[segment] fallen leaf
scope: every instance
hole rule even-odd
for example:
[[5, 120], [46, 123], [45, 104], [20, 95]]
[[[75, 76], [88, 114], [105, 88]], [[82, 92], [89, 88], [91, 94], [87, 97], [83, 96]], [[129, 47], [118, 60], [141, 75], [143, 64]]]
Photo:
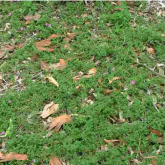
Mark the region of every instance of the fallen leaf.
[[113, 140], [109, 140], [105, 139], [104, 140], [105, 143], [109, 143], [113, 144], [115, 142], [119, 142], [121, 141], [117, 139]]
[[161, 34], [162, 37], [165, 37], [165, 34]]
[[1, 72], [0, 75], [0, 87], [3, 83], [3, 76]]
[[160, 137], [164, 134], [158, 130], [153, 130], [150, 126], [149, 130], [150, 128], [150, 133], [154, 133], [156, 135]]
[[98, 80], [98, 83], [102, 86], [103, 85], [102, 82], [102, 78], [101, 76]]
[[108, 79], [109, 80], [109, 84], [111, 84], [113, 81], [123, 79], [120, 77], [114, 77], [112, 80]]
[[6, 23], [5, 25], [5, 29], [3, 30], [8, 31], [11, 27], [11, 23]]
[[38, 61], [39, 57], [39, 55], [38, 54], [34, 54], [31, 58], [32, 61]]
[[16, 44], [16, 48], [22, 48], [25, 44], [26, 43], [21, 43], [17, 45]]
[[62, 70], [66, 67], [66, 63], [64, 59], [59, 59], [59, 63], [51, 64], [50, 67], [52, 69]]
[[147, 159], [151, 159], [155, 158], [158, 159], [158, 157], [156, 156], [147, 156], [143, 158]]
[[72, 50], [72, 48], [67, 45], [64, 45], [63, 47], [69, 50]]
[[53, 34], [53, 35], [46, 39], [38, 42], [36, 43], [36, 47], [38, 50], [45, 51], [53, 52], [54, 50], [54, 48], [45, 48], [42, 46], [46, 46], [45, 47], [50, 45], [51, 44], [50, 40], [53, 38], [57, 38], [61, 36], [59, 35]]
[[147, 48], [147, 50], [150, 54], [154, 55], [155, 53], [154, 49], [150, 47], [151, 48]]
[[105, 89], [103, 89], [103, 93], [106, 95], [107, 95], [113, 92], [113, 90]]
[[0, 50], [0, 59], [3, 58], [3, 52], [4, 51]]
[[44, 79], [48, 79], [50, 83], [54, 84], [55, 86], [59, 87], [59, 85], [57, 81], [52, 77], [47, 76], [45, 77], [44, 78]]
[[75, 36], [75, 34], [73, 33], [67, 33], [67, 37], [71, 39], [73, 39]]
[[98, 60], [94, 63], [96, 67], [98, 65], [101, 63], [101, 62], [102, 61]]
[[75, 76], [74, 75], [73, 80], [76, 81], [80, 80], [82, 76], [78, 75], [79, 76]]
[[90, 75], [95, 76], [97, 69], [95, 68], [93, 68], [88, 71], [88, 75]]
[[52, 165], [62, 165], [60, 159], [59, 158], [52, 155], [51, 155], [49, 164]]
[[104, 151], [108, 151], [109, 149], [107, 144], [103, 145], [101, 145], [101, 146], [98, 150], [99, 152]]
[[155, 160], [151, 160], [152, 165], [157, 165], [157, 161]]
[[0, 154], [0, 162], [6, 162], [14, 160], [28, 160], [28, 158], [26, 154], [21, 154], [13, 153], [3, 154], [1, 151]]
[[67, 123], [72, 120], [71, 116], [69, 115], [63, 115], [59, 116], [55, 118], [53, 118], [51, 123], [49, 127], [49, 130], [52, 130], [55, 126], [56, 132], [59, 132], [60, 129], [63, 124]]
[[58, 111], [59, 107], [59, 104], [55, 104], [52, 102], [48, 104], [44, 107], [44, 108], [41, 115], [42, 118], [46, 118], [52, 114]]
[[14, 45], [5, 44], [2, 46], [2, 50], [7, 51], [11, 51], [15, 49], [17, 47]]
[[25, 21], [25, 23], [26, 25], [30, 23], [32, 21], [28, 20], [30, 21]]
[[41, 62], [41, 68], [42, 70], [46, 70], [46, 71], [50, 69], [50, 68], [46, 62], [42, 61]]
[[73, 80], [76, 81], [80, 80], [82, 77], [89, 78], [93, 76], [95, 76], [97, 70], [95, 69], [97, 68], [93, 68], [89, 70], [87, 75], [83, 75], [83, 74], [84, 73], [82, 72], [78, 72], [80, 73], [83, 73], [78, 75], [73, 77]]
[[26, 15], [24, 18], [26, 21], [37, 20], [41, 17], [41, 15], [37, 13], [34, 15]]

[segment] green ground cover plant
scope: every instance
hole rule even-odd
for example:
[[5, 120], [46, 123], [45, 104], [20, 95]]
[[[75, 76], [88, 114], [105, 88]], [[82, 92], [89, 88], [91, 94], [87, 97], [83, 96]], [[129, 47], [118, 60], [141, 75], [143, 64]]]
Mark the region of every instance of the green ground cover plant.
[[[15, 160], [4, 162], [5, 165], [30, 165], [34, 164], [39, 165], [45, 165], [50, 164], [50, 156], [55, 155], [63, 164], [76, 165], [135, 165], [140, 163], [143, 165], [161, 165], [165, 163], [164, 141], [165, 127], [165, 101], [164, 97], [165, 89], [165, 28], [164, 17], [159, 15], [145, 14], [146, 2], [135, 2], [133, 7], [123, 1], [119, 6], [113, 2], [94, 2], [87, 5], [83, 2], [36, 2], [28, 1], [26, 2], [0, 2], [0, 100], [0, 130], [1, 134], [0, 139], [0, 161], [6, 160], [1, 154], [16, 153], [28, 155], [28, 160]], [[58, 111], [45, 118], [41, 117], [44, 107], [51, 103], [58, 104]], [[55, 128], [50, 129], [50, 125], [52, 118], [56, 120], [58, 116], [61, 121], [61, 126], [55, 124]], [[71, 122], [63, 121], [67, 118], [61, 116], [65, 114]], [[54, 38], [50, 39], [53, 34]]]

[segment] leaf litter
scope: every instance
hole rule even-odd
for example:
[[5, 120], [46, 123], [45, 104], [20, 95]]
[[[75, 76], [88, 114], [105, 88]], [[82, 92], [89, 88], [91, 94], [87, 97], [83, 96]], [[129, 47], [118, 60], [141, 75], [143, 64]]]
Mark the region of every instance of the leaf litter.
[[59, 104], [54, 104], [54, 102], [52, 102], [46, 105], [45, 106], [42, 112], [41, 116], [42, 118], [46, 118], [50, 116], [51, 114], [56, 113], [58, 112], [59, 108]]
[[54, 69], [57, 70], [62, 70], [66, 68], [66, 63], [64, 59], [59, 59], [59, 62], [58, 63], [50, 64], [46, 63], [48, 62], [41, 61], [41, 68], [42, 70], [46, 70], [46, 71]]
[[54, 38], [58, 38], [61, 36], [59, 35], [54, 34], [52, 35], [46, 39], [38, 42], [36, 44], [36, 48], [41, 51], [45, 51], [52, 52], [54, 51], [54, 47], [56, 47], [56, 46], [49, 48], [48, 47], [51, 43], [51, 39]]
[[25, 154], [21, 154], [13, 153], [3, 154], [1, 151], [0, 153], [0, 162], [6, 162], [14, 160], [23, 160], [21, 161], [26, 160], [28, 160], [28, 156]]
[[53, 118], [52, 119], [51, 123], [49, 127], [49, 130], [53, 130], [51, 129], [55, 128], [56, 132], [59, 132], [60, 129], [63, 124], [67, 124], [68, 122], [72, 121], [72, 119], [71, 115], [67, 115], [66, 114]]
[[57, 157], [53, 155], [51, 155], [49, 163], [51, 165], [62, 165], [60, 159]]
[[78, 75], [73, 77], [73, 80], [76, 81], [80, 80], [82, 77], [87, 78], [91, 78], [89, 77], [95, 76], [97, 69], [95, 68], [93, 68], [89, 70], [88, 73], [89, 74], [83, 75], [85, 73], [81, 72], [78, 72]]
[[44, 80], [48, 79], [50, 83], [54, 84], [55, 86], [59, 87], [59, 83], [52, 77], [50, 76], [46, 76], [45, 75]]

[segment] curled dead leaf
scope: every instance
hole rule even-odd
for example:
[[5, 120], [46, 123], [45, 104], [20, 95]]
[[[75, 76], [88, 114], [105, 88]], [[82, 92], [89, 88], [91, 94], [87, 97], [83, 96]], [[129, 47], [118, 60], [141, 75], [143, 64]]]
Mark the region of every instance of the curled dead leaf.
[[109, 140], [105, 139], [104, 140], [105, 143], [110, 143], [119, 142], [121, 141], [117, 139], [113, 140]]
[[150, 47], [151, 48], [147, 48], [147, 50], [150, 54], [154, 55], [155, 53], [154, 49]]
[[82, 74], [78, 74], [78, 75], [73, 77], [73, 80], [76, 81], [80, 80], [82, 77], [89, 78], [93, 76], [95, 76], [97, 70], [95, 69], [97, 68], [93, 68], [89, 70], [87, 75], [83, 75], [83, 72], [78, 72]]
[[48, 79], [50, 83], [54, 84], [55, 86], [59, 87], [59, 85], [57, 81], [52, 77], [48, 76], [45, 76], [44, 79]]
[[42, 118], [46, 118], [52, 114], [57, 112], [59, 109], [59, 104], [55, 104], [52, 102], [48, 104], [44, 107], [44, 108], [41, 115]]
[[59, 63], [51, 64], [50, 67], [51, 69], [62, 70], [65, 68], [66, 68], [66, 63], [64, 59], [59, 59]]
[[3, 52], [4, 51], [0, 50], [0, 59], [3, 58]]
[[103, 89], [103, 93], [106, 95], [107, 95], [113, 92], [113, 90], [105, 89]]
[[57, 38], [61, 36], [59, 35], [53, 34], [53, 35], [46, 39], [38, 42], [36, 43], [36, 47], [38, 50], [45, 51], [53, 52], [54, 50], [54, 48], [44, 48], [47, 47], [51, 44], [50, 40], [53, 38]]
[[88, 71], [88, 75], [90, 75], [95, 76], [97, 69], [95, 68], [93, 68]]
[[28, 160], [28, 158], [26, 154], [21, 154], [13, 153], [3, 154], [1, 151], [0, 154], [0, 162], [6, 162], [14, 160]]
[[62, 165], [60, 159], [59, 158], [54, 156], [55, 155], [51, 155], [49, 163], [51, 165]]
[[156, 156], [147, 156], [143, 158], [148, 159], [154, 159], [154, 158], [158, 159], [158, 157]]
[[73, 50], [72, 49], [70, 46], [66, 45], [63, 46], [63, 47], [69, 50]]
[[163, 136], [163, 133], [162, 132], [158, 130], [153, 130], [150, 126], [149, 130], [150, 128], [150, 133], [152, 133], [158, 136], [159, 137]]
[[24, 18], [26, 21], [37, 20], [41, 17], [41, 15], [37, 13], [34, 15], [26, 15]]
[[50, 69], [49, 65], [47, 63], [43, 61], [39, 62], [41, 63], [41, 68], [42, 70], [46, 70], [46, 71]]
[[111, 84], [113, 81], [123, 79], [120, 77], [114, 77], [112, 80], [108, 79], [109, 80], [109, 84]]
[[53, 118], [51, 123], [49, 127], [49, 130], [53, 130], [51, 129], [55, 128], [56, 132], [60, 132], [59, 131], [62, 125], [67, 123], [72, 120], [72, 119], [71, 115], [63, 115], [59, 116], [55, 118]]
[[102, 82], [102, 78], [101, 76], [98, 80], [98, 83], [102, 86], [103, 85]]
[[75, 34], [73, 33], [67, 33], [67, 37], [71, 39], [73, 39], [75, 36]]
[[34, 54], [31, 58], [32, 61], [38, 61], [39, 57], [39, 55], [38, 54]]
[[5, 44], [2, 46], [2, 50], [5, 51], [11, 51], [15, 49], [17, 47], [15, 45]]

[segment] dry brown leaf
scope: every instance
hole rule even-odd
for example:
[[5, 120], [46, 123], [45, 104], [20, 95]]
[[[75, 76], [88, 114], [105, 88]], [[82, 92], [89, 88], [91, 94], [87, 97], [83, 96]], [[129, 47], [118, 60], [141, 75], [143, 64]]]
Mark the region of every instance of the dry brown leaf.
[[62, 165], [60, 159], [59, 158], [54, 156], [55, 155], [51, 155], [49, 164], [52, 165]]
[[162, 37], [165, 37], [165, 34], [161, 34]]
[[32, 61], [38, 61], [39, 57], [39, 55], [38, 54], [34, 54], [31, 58]]
[[67, 37], [70, 39], [73, 39], [75, 36], [75, 34], [73, 33], [67, 33]]
[[151, 48], [147, 48], [147, 50], [150, 54], [154, 55], [155, 53], [154, 49], [150, 47]]
[[38, 42], [36, 44], [36, 48], [39, 50], [53, 52], [54, 50], [54, 48], [44, 48], [50, 45], [51, 44], [50, 40], [53, 38], [57, 38], [61, 36], [59, 35], [53, 34], [53, 35], [46, 39]]
[[54, 84], [55, 86], [59, 87], [59, 85], [57, 81], [52, 77], [48, 76], [45, 76], [44, 79], [48, 79], [50, 83]]
[[93, 68], [88, 71], [88, 75], [90, 75], [95, 76], [97, 69], [95, 68]]
[[98, 83], [102, 86], [103, 85], [102, 82], [102, 78], [101, 76], [98, 80]]
[[111, 84], [113, 81], [123, 79], [120, 77], [114, 77], [112, 80], [108, 79], [109, 80], [109, 84]]
[[79, 76], [75, 76], [74, 75], [73, 80], [76, 81], [80, 80], [82, 76], [78, 75]]
[[157, 165], [157, 161], [155, 160], [151, 160], [152, 165]]
[[103, 145], [101, 145], [100, 149], [99, 147], [99, 152], [104, 151], [108, 151], [109, 149], [107, 144]]
[[95, 69], [97, 68], [93, 68], [89, 70], [87, 75], [83, 75], [83, 74], [83, 72], [79, 72], [82, 73], [82, 74], [80, 74], [76, 76], [73, 77], [73, 80], [76, 81], [80, 80], [82, 77], [89, 78], [93, 76], [95, 76], [97, 70]]
[[28, 158], [26, 154], [21, 154], [13, 153], [3, 154], [1, 151], [0, 154], [0, 162], [6, 162], [14, 160], [28, 160]]
[[63, 41], [67, 41], [68, 42], [75, 37], [75, 33], [67, 33], [67, 37], [65, 37]]
[[0, 50], [0, 59], [3, 58], [3, 52], [4, 51]]
[[0, 75], [0, 87], [3, 83], [3, 76], [1, 72]]
[[158, 130], [153, 130], [150, 126], [149, 130], [150, 128], [150, 133], [154, 133], [156, 135], [160, 137], [164, 134]]
[[44, 108], [41, 115], [42, 118], [46, 118], [52, 114], [57, 112], [59, 108], [59, 104], [55, 104], [52, 102], [48, 104], [44, 107]]
[[105, 139], [104, 140], [105, 143], [110, 143], [119, 142], [121, 141], [117, 139], [113, 140], [109, 140]]
[[63, 47], [69, 50], [73, 50], [72, 49], [70, 46], [66, 45], [63, 46]]
[[103, 89], [103, 93], [106, 95], [107, 95], [113, 92], [113, 90], [105, 89]]
[[155, 158], [158, 159], [158, 157], [156, 156], [147, 156], [143, 158], [147, 159], [151, 159]]
[[43, 61], [41, 61], [41, 68], [42, 70], [46, 70], [46, 71], [50, 69], [49, 65], [45, 62]]
[[37, 13], [34, 15], [28, 15], [23, 18], [27, 21], [35, 20], [38, 20], [41, 16], [41, 15]]
[[49, 130], [52, 130], [55, 126], [56, 132], [60, 132], [59, 131], [62, 125], [67, 123], [72, 120], [71, 116], [69, 115], [63, 115], [59, 116], [55, 118], [53, 118], [51, 123], [49, 127]]
[[22, 48], [24, 45], [25, 47], [25, 43], [21, 43], [15, 46], [17, 48]]
[[30, 21], [25, 21], [26, 26], [27, 25], [32, 21], [28, 20]]
[[5, 44], [2, 46], [2, 50], [9, 51], [11, 51], [15, 49], [17, 47], [14, 45]]
[[50, 67], [51, 69], [62, 70], [65, 68], [66, 68], [66, 63], [64, 59], [59, 59], [59, 63], [51, 64]]

